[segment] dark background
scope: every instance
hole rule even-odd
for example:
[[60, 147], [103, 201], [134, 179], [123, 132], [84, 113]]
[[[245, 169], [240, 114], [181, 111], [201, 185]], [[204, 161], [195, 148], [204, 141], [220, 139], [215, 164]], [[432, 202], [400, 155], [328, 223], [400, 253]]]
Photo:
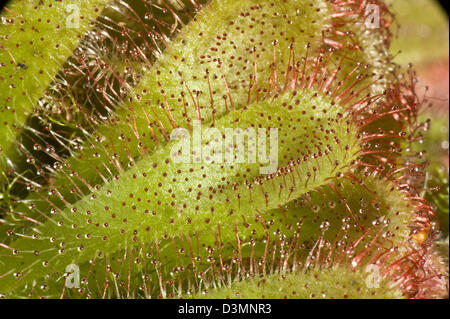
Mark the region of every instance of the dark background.
[[446, 0], [439, 0], [439, 1], [441, 5], [442, 6], [443, 6], [447, 13], [447, 15], [449, 14], [448, 1]]

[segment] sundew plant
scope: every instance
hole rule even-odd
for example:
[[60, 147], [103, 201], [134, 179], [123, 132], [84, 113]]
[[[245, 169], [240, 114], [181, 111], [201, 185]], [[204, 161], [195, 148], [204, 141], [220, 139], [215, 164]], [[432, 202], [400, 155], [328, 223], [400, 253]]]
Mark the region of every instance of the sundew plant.
[[[435, 121], [423, 115], [431, 100], [419, 91], [415, 67], [395, 62], [402, 52], [392, 52], [391, 44], [396, 38], [399, 22], [389, 3], [378, 0], [10, 0], [0, 15], [0, 297], [5, 298], [339, 298], [448, 298], [448, 214], [448, 135], [433, 131]], [[432, 156], [433, 142], [443, 146], [447, 140], [447, 167]]]

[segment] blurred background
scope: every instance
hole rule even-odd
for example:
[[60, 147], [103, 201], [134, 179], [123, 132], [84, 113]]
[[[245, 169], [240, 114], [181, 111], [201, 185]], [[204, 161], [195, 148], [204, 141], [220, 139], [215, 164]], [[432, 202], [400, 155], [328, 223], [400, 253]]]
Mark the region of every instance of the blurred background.
[[411, 63], [418, 77], [418, 93], [420, 97], [424, 97], [424, 103], [419, 120], [424, 121], [429, 120], [430, 128], [425, 134], [424, 142], [417, 146], [417, 152], [425, 150], [425, 158], [428, 163], [424, 185], [427, 190], [425, 196], [435, 208], [440, 222], [439, 228], [441, 232], [439, 244], [444, 256], [448, 259], [449, 249], [448, 243], [449, 227], [449, 24], [448, 13], [443, 5], [445, 1], [429, 0], [388, 0], [392, 11], [395, 15], [394, 40], [391, 47], [391, 53], [395, 57], [394, 61], [406, 70]]

